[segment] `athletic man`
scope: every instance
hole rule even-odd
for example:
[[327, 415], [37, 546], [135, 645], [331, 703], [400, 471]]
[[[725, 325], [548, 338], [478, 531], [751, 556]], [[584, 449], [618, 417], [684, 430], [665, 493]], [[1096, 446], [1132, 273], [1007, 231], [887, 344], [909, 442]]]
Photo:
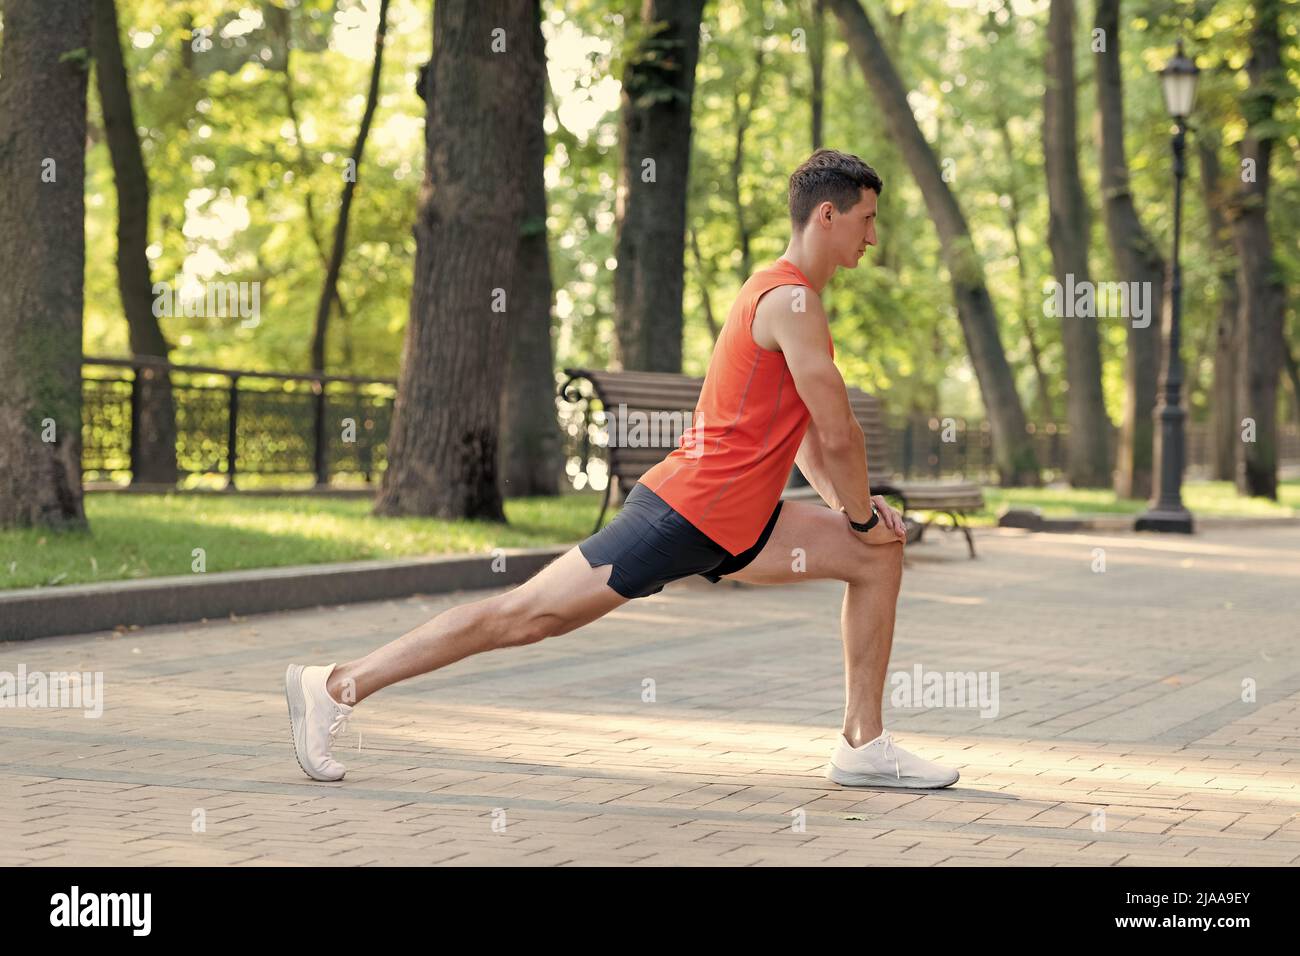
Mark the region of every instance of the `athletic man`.
[[[853, 268], [876, 239], [875, 216], [882, 183], [877, 173], [856, 156], [820, 148], [792, 174], [788, 188], [792, 235], [784, 256], [745, 282], [715, 345], [696, 411], [695, 425], [679, 446], [643, 475], [611, 523], [508, 593], [450, 609], [363, 658], [338, 666], [288, 666], [286, 688], [296, 755], [305, 773], [318, 780], [340, 780], [345, 769], [331, 754], [332, 742], [356, 704], [382, 688], [487, 650], [530, 644], [575, 630], [633, 599], [657, 593], [669, 582], [692, 575], [757, 584], [783, 584], [823, 578], [846, 582], [841, 616], [847, 695], [844, 725], [825, 775], [845, 786], [936, 788], [954, 784], [960, 774], [898, 748], [882, 725], [882, 696], [891, 647], [905, 535], [902, 519], [880, 496], [870, 495], [864, 435], [852, 413], [819, 294], [839, 267]], [[780, 494], [795, 463], [828, 505], [780, 501]], [[790, 556], [797, 547], [807, 556], [797, 571]]]

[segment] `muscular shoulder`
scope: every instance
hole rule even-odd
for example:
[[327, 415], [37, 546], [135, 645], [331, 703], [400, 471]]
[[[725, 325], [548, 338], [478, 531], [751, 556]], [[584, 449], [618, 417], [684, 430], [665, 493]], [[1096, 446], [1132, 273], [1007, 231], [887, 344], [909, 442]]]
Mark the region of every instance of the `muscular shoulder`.
[[762, 295], [757, 305], [752, 330], [753, 339], [760, 347], [773, 351], [781, 351], [777, 336], [783, 329], [797, 326], [820, 330], [827, 327], [827, 319], [819, 297], [813, 289], [799, 284], [776, 286]]

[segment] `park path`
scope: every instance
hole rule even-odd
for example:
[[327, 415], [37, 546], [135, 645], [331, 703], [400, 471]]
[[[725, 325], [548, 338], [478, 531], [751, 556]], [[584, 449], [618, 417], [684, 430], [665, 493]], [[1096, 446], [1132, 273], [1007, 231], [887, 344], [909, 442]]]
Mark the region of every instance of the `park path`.
[[0, 709], [0, 864], [493, 864], [1168, 865], [1294, 864], [1300, 853], [1300, 526], [1175, 535], [979, 533], [977, 561], [947, 535], [910, 547], [890, 674], [974, 672], [997, 677], [996, 716], [971, 706], [887, 707], [886, 723], [902, 746], [961, 769], [962, 779], [948, 791], [842, 790], [821, 776], [843, 713], [838, 586], [820, 582], [769, 589], [699, 583], [676, 585], [569, 636], [473, 659], [384, 692], [361, 705], [339, 748], [349, 774], [341, 784], [316, 784], [303, 776], [292, 756], [280, 680], [287, 661], [342, 661], [404, 631], [460, 598], [426, 597], [136, 631], [0, 644], [0, 670], [103, 672], [105, 701], [98, 720], [71, 709]]

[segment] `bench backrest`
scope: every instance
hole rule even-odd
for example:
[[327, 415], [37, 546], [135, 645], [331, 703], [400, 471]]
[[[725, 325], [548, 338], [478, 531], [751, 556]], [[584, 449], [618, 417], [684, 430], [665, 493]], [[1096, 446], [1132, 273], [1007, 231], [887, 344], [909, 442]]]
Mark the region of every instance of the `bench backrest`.
[[[608, 440], [608, 460], [611, 477], [618, 479], [621, 492], [628, 493], [642, 473], [659, 461], [677, 444], [683, 427], [688, 427], [704, 380], [675, 373], [630, 371], [622, 372], [594, 369], [565, 369], [569, 378], [587, 378], [604, 409]], [[887, 459], [888, 440], [881, 404], [876, 397], [856, 388], [849, 388], [850, 405], [866, 437], [870, 469], [873, 475], [887, 476], [892, 470]], [[637, 427], [643, 430], [632, 445], [619, 444], [619, 437], [630, 438]]]

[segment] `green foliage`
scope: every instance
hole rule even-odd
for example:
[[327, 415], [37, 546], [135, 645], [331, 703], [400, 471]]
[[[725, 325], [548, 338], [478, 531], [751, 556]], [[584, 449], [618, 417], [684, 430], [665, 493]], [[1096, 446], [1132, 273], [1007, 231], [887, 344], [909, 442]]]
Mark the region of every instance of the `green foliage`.
[[[151, 258], [155, 282], [181, 275], [261, 282], [261, 325], [244, 329], [238, 319], [164, 318], [176, 360], [305, 370], [309, 340], [348, 156], [362, 110], [373, 50], [375, 0], [304, 0], [293, 6], [234, 6], [215, 0], [142, 0], [119, 6], [128, 72], [151, 185]], [[914, 111], [961, 204], [974, 241], [962, 273], [982, 271], [1000, 319], [1003, 343], [1030, 416], [1038, 418], [1027, 334], [1033, 329], [1057, 412], [1063, 408], [1064, 362], [1058, 321], [1043, 316], [1043, 284], [1051, 279], [1041, 132], [1043, 5], [894, 0], [867, 7], [909, 90]], [[688, 223], [700, 250], [698, 263], [687, 236], [685, 368], [701, 375], [712, 345], [703, 303], [720, 325], [743, 281], [737, 198], [749, 233], [752, 269], [781, 255], [789, 238], [785, 191], [789, 174], [811, 151], [811, 52], [794, 41], [813, 37], [810, 0], [709, 0], [695, 83]], [[826, 291], [840, 366], [851, 383], [888, 393], [892, 409], [963, 415], [983, 414], [938, 240], [910, 171], [895, 146], [833, 15], [826, 14], [824, 144], [858, 154], [882, 173], [879, 243], [856, 270], [840, 271]], [[637, 66], [633, 97], [661, 99], [678, 51], [639, 23], [640, 4], [629, 0], [547, 0], [544, 7], [551, 81], [546, 107], [548, 207], [557, 365], [606, 364], [611, 360], [621, 82], [627, 65]], [[335, 318], [327, 363], [332, 371], [396, 377], [409, 303], [414, 245], [411, 231], [424, 167], [424, 104], [414, 92], [415, 74], [431, 53], [429, 0], [392, 0], [380, 106], [361, 167], [340, 288], [347, 316]], [[1122, 46], [1127, 146], [1135, 203], [1155, 243], [1168, 255], [1173, 221], [1169, 129], [1156, 74], [1181, 34], [1204, 71], [1190, 137], [1215, 136], [1227, 178], [1237, 176], [1236, 146], [1246, 129], [1246, 55], [1253, 7], [1245, 0], [1136, 0], [1123, 6]], [[1276, 134], [1270, 218], [1288, 296], [1288, 326], [1298, 341], [1294, 291], [1300, 284], [1300, 117], [1295, 2], [1282, 4], [1285, 76], [1277, 77], [1278, 109], [1255, 129]], [[87, 179], [86, 352], [126, 354], [114, 263], [115, 193], [93, 87]], [[1191, 414], [1205, 418], [1221, 283], [1191, 149], [1184, 209], [1184, 340]], [[1116, 280], [1100, 218], [1090, 8], [1078, 8], [1079, 162], [1092, 213], [1091, 258], [1094, 281]], [[1113, 319], [1102, 328], [1105, 397], [1112, 418], [1121, 415], [1124, 325]], [[742, 161], [735, 171], [737, 119], [749, 111]], [[761, 48], [764, 62], [753, 102], [749, 101]], [[1017, 213], [1019, 249], [1010, 228]], [[289, 117], [290, 88], [298, 123]]]

